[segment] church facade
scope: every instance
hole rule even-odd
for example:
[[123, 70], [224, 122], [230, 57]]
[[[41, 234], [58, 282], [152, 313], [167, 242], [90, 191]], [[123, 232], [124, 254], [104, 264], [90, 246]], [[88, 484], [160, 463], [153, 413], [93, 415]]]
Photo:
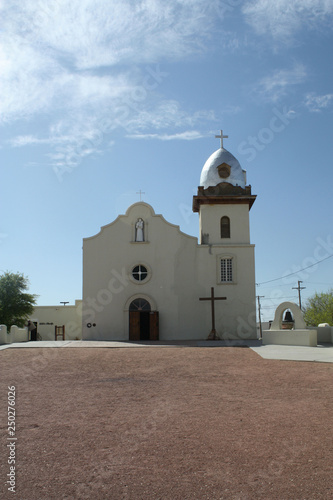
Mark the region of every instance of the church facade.
[[[249, 212], [256, 198], [251, 192], [251, 186], [246, 186], [246, 174], [235, 157], [224, 148], [221, 141], [221, 147], [208, 158], [202, 170], [198, 192], [193, 198], [193, 211], [199, 214], [200, 239], [181, 232], [179, 227], [166, 221], [162, 215], [156, 214], [151, 206], [143, 202], [136, 203], [129, 207], [126, 213], [102, 228], [99, 233], [83, 240], [82, 340], [174, 340], [218, 338], [225, 339], [256, 339], [255, 269], [254, 260], [254, 246], [250, 241]], [[212, 293], [217, 300], [212, 301]]]

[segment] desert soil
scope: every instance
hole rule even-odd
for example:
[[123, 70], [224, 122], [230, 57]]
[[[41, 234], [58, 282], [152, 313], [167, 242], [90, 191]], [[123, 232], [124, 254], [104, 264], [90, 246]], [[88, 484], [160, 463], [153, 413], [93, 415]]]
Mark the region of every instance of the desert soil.
[[[248, 348], [155, 347], [151, 348], [91, 348], [7, 349], [0, 352], [1, 399], [0, 404], [1, 461], [0, 466], [0, 498], [26, 500], [68, 499], [115, 500], [168, 499], [172, 500], [215, 499], [246, 500], [250, 499], [315, 500], [332, 498], [333, 430], [332, 381], [333, 364], [265, 360]], [[8, 491], [7, 476], [9, 472], [8, 455], [7, 402], [8, 386], [16, 387], [15, 493]]]

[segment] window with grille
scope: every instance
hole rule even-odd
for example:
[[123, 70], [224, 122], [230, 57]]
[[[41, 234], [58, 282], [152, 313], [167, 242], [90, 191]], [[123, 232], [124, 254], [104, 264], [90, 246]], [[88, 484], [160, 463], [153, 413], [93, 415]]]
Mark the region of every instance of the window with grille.
[[224, 258], [220, 260], [221, 264], [221, 282], [231, 282], [233, 281], [233, 277], [232, 258]]
[[225, 216], [224, 215], [221, 219], [221, 238], [230, 238], [230, 221], [229, 217]]
[[148, 301], [142, 298], [138, 298], [134, 300], [133, 300], [130, 305], [129, 307], [129, 311], [147, 311], [147, 312], [151, 311], [151, 307]]
[[137, 281], [142, 281], [146, 279], [148, 274], [147, 268], [145, 266], [141, 265], [138, 265], [133, 268], [132, 273], [133, 278]]

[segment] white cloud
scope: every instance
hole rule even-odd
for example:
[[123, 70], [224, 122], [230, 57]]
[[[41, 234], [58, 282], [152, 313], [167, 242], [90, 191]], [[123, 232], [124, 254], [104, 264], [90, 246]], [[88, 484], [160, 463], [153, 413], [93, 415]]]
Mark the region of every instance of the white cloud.
[[226, 114], [229, 115], [235, 115], [241, 112], [241, 107], [237, 105], [227, 105], [222, 111], [222, 115]]
[[25, 44], [22, 40], [3, 36], [0, 48], [0, 81], [1, 89], [0, 112], [3, 121], [28, 116], [33, 111], [34, 113], [38, 112], [45, 111], [49, 108], [49, 104], [53, 99], [55, 90], [59, 85], [58, 79], [61, 72], [57, 63], [43, 53], [37, 53], [35, 49]]
[[50, 143], [49, 139], [40, 139], [35, 136], [31, 135], [26, 135], [22, 136], [17, 136], [7, 142], [13, 147], [23, 147], [28, 145], [43, 144], [48, 144]]
[[1, 92], [0, 111], [2, 122], [11, 121], [32, 116], [41, 113], [48, 113], [51, 109], [54, 113], [93, 108], [98, 112], [107, 105], [112, 106], [121, 99], [131, 95], [139, 82], [139, 75], [136, 70], [130, 71], [115, 72], [110, 75], [103, 75], [86, 72], [69, 71], [48, 54], [41, 54], [33, 48], [20, 42], [16, 43], [9, 41], [7, 45], [7, 49], [0, 52], [0, 68], [2, 69], [0, 77]]
[[156, 139], [164, 141], [177, 140], [195, 140], [204, 137], [204, 135], [198, 131], [187, 131], [183, 132], [174, 134], [137, 134], [129, 135], [128, 137], [136, 139]]
[[309, 29], [325, 25], [329, 25], [333, 11], [333, 0], [255, 0], [246, 2], [242, 9], [247, 21], [259, 35], [268, 33], [274, 38], [287, 42], [291, 40], [298, 31], [304, 28]]
[[308, 108], [308, 110], [312, 112], [320, 112], [329, 107], [333, 104], [333, 94], [317, 95], [316, 94], [312, 92], [313, 93], [308, 93], [305, 97], [304, 105]]
[[186, 126], [194, 126], [198, 123], [202, 123], [208, 120], [215, 120], [215, 116], [213, 111], [198, 111], [192, 114], [189, 113], [183, 110], [178, 102], [174, 100], [164, 100], [153, 107], [149, 106], [145, 109], [143, 109], [136, 113], [130, 115], [127, 120], [124, 120], [121, 126], [125, 128], [127, 131], [135, 133], [148, 128], [153, 128], [159, 130], [166, 128], [176, 128]]
[[[0, 11], [2, 19], [2, 34], [0, 38], [0, 85], [1, 89], [0, 114], [2, 123], [42, 116], [54, 120], [45, 136], [24, 135], [13, 138], [9, 145], [16, 147], [35, 145], [49, 145], [52, 149], [48, 157], [53, 161], [60, 161], [61, 156], [75, 157], [99, 150], [95, 145], [95, 138], [110, 132], [120, 127], [131, 133], [138, 133], [148, 127], [159, 129], [170, 126], [194, 126], [196, 121], [214, 116], [210, 110], [192, 114], [184, 111], [176, 101], [167, 101], [159, 94], [159, 88], [168, 75], [154, 61], [178, 60], [203, 51], [206, 40], [212, 35], [217, 12], [204, 0], [171, 0], [167, 2], [160, 0], [143, 0], [137, 3], [130, 0], [79, 0], [50, 2], [46, 0], [14, 0], [0, 3]], [[92, 147], [82, 147], [88, 140], [92, 143]]]
[[[137, 64], [179, 59], [202, 50], [204, 41], [209, 35], [214, 18], [203, 0], [191, 0], [181, 3], [175, 0], [166, 3], [161, 0], [147, 0], [134, 3], [130, 0], [114, 0], [110, 2], [95, 0], [59, 0], [55, 2], [28, 0], [24, 2], [13, 0], [6, 4], [1, 4], [2, 24], [2, 35], [0, 39], [0, 56], [1, 114], [3, 120], [7, 121], [57, 109], [84, 105], [86, 101], [104, 106], [104, 99], [117, 97], [132, 89], [138, 77]], [[96, 71], [108, 67], [108, 76], [102, 76]]]
[[181, 57], [196, 50], [200, 50], [202, 41], [212, 28], [212, 18], [204, 0], [190, 0], [186, 2], [154, 0], [147, 0], [136, 2], [125, 0], [102, 1], [98, 0], [59, 0], [51, 3], [46, 0], [28, 1], [23, 4], [19, 1], [14, 1], [16, 12], [12, 25], [32, 43], [37, 43], [42, 47], [50, 48], [60, 54], [79, 69], [89, 69], [101, 66], [107, 66], [128, 61], [138, 63], [156, 60], [156, 56], [173, 57]]
[[79, 118], [78, 115], [75, 120], [64, 119], [59, 121], [50, 127], [49, 134], [45, 137], [40, 137], [32, 135], [23, 135], [15, 137], [8, 142], [13, 147], [22, 147], [27, 146], [44, 145], [49, 147], [49, 152], [45, 154], [48, 159], [48, 165], [55, 167], [63, 167], [72, 168], [76, 166], [87, 156], [100, 153], [100, 147], [104, 139], [104, 131], [99, 127], [97, 122], [94, 118], [90, 119], [87, 116]]
[[140, 107], [140, 103], [132, 103], [128, 101], [117, 107], [107, 109], [97, 115], [88, 116], [85, 112], [81, 113], [77, 112], [71, 119], [67, 117], [60, 120], [51, 126], [46, 136], [42, 137], [30, 134], [17, 136], [8, 141], [11, 147], [43, 146], [48, 146], [50, 150], [46, 155], [48, 166], [52, 166], [61, 181], [63, 174], [71, 171], [82, 162], [85, 157], [102, 153], [102, 149], [113, 147], [113, 140], [109, 137], [118, 127], [127, 133], [127, 137], [141, 139], [145, 138], [165, 140], [192, 140], [203, 137], [198, 131], [189, 131], [172, 134], [145, 134], [139, 132], [151, 128], [158, 130], [169, 127], [174, 128], [186, 126], [192, 126], [197, 123], [203, 124], [205, 120], [215, 119], [213, 112], [197, 112], [192, 115], [183, 112], [176, 101], [165, 101], [148, 110]]
[[254, 94], [267, 101], [276, 102], [280, 99], [288, 94], [290, 87], [301, 84], [305, 81], [307, 74], [306, 69], [303, 64], [295, 64], [292, 69], [284, 69], [276, 70], [271, 74], [262, 78], [254, 88]]

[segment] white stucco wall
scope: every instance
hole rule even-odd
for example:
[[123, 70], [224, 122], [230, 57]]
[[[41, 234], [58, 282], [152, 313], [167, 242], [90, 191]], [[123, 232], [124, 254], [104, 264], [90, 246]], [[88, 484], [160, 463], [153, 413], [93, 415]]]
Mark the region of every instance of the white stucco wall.
[[330, 326], [319, 326], [317, 327], [316, 327], [318, 339], [318, 342], [329, 343], [333, 342], [332, 341], [332, 327]]
[[12, 325], [9, 330], [9, 332], [6, 326], [7, 325], [0, 325], [0, 344], [7, 344], [21, 342], [27, 342], [29, 339], [29, 335], [27, 327], [25, 327], [21, 328], [16, 325]]
[[298, 329], [300, 330], [273, 330], [263, 331], [262, 342], [263, 345], [287, 345], [302, 346], [317, 347], [317, 331], [304, 329], [304, 330]]
[[248, 204], [225, 204], [223, 205], [201, 205], [200, 207], [199, 222], [200, 234], [209, 234], [209, 244], [221, 244], [220, 225], [221, 217], [226, 216], [230, 218], [230, 238], [225, 238], [223, 244], [250, 244], [249, 213], [249, 209]]
[[60, 326], [65, 324], [65, 339], [69, 340], [82, 339], [82, 318], [81, 314], [82, 300], [76, 300], [75, 305], [43, 306], [36, 306], [30, 318], [30, 320], [38, 323], [37, 330], [43, 340], [55, 340], [55, 325]]
[[[199, 245], [197, 239], [181, 232], [178, 226], [169, 223], [160, 215], [156, 215], [150, 205], [140, 202], [130, 207], [125, 215], [119, 217], [112, 223], [103, 227], [98, 234], [83, 240], [83, 299], [82, 314], [83, 318], [82, 335], [84, 339], [119, 340], [128, 340], [129, 330], [129, 305], [134, 298], [141, 297], [149, 301], [154, 309], [159, 310], [160, 324], [160, 339], [206, 339], [211, 329], [211, 308], [209, 302], [199, 301], [199, 297], [209, 297], [211, 287], [215, 286], [215, 296], [227, 296], [227, 301], [219, 301], [215, 302], [216, 320], [216, 328], [219, 335], [225, 338], [256, 338], [255, 309], [254, 246], [249, 244], [247, 230], [244, 237], [246, 242], [221, 246]], [[232, 284], [218, 284], [219, 255], [227, 255], [235, 257], [236, 281]], [[134, 242], [135, 224], [138, 218], [144, 218], [148, 242]], [[131, 277], [133, 267], [139, 264], [145, 265], [149, 271], [148, 279], [140, 284]]]
[[15, 325], [12, 325], [10, 329], [11, 341], [12, 342], [27, 342], [29, 339], [29, 335], [27, 327], [25, 327], [21, 328]]
[[10, 332], [7, 331], [7, 326], [5, 325], [0, 325], [0, 345], [3, 344], [11, 343], [11, 337]]

